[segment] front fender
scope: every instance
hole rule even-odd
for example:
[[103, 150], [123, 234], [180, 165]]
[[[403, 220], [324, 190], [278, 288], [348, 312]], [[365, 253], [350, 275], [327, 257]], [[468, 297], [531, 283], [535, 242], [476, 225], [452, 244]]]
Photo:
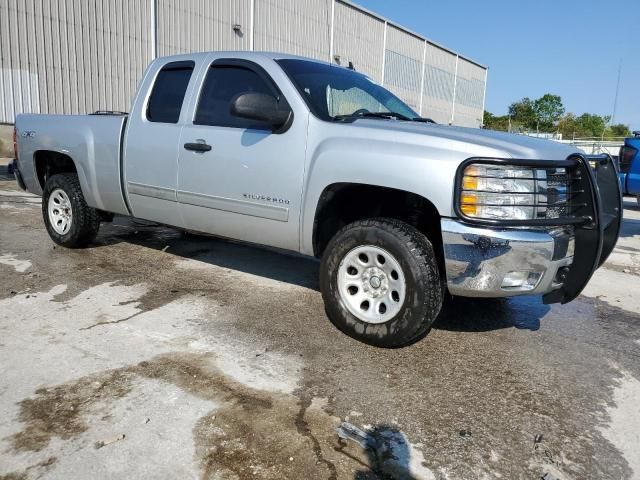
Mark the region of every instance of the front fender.
[[391, 188], [416, 194], [432, 202], [441, 216], [451, 216], [454, 180], [459, 160], [452, 161], [451, 152], [431, 150], [427, 156], [423, 147], [418, 145], [401, 144], [382, 140], [367, 140], [365, 144], [352, 138], [328, 138], [316, 145], [308, 159], [308, 167], [306, 173], [306, 186], [303, 201], [303, 219], [301, 227], [301, 247], [302, 253], [313, 255], [313, 228], [317, 206], [323, 191], [329, 186], [338, 183], [363, 184]]

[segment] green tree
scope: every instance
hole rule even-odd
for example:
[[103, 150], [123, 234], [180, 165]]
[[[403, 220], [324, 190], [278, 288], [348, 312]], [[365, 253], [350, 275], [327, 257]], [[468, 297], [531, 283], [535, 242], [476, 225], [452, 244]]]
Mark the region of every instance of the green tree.
[[537, 124], [536, 129], [545, 132], [551, 132], [555, 131], [555, 126], [561, 117], [565, 112], [561, 97], [557, 95], [546, 94], [534, 101], [533, 106]]
[[497, 116], [492, 114], [491, 112], [485, 111], [483, 121], [483, 127], [487, 129], [501, 131], [508, 131], [509, 125], [509, 119], [507, 115], [501, 116]]
[[573, 113], [565, 113], [565, 109], [560, 96], [548, 93], [535, 100], [525, 97], [509, 106], [509, 115], [495, 116], [491, 112], [485, 111], [483, 124], [484, 128], [495, 130], [518, 132], [537, 131], [550, 133], [558, 131], [565, 139], [593, 137], [598, 138], [617, 138], [630, 136], [631, 132], [628, 125], [620, 124], [608, 125], [612, 117], [588, 113], [584, 113], [578, 116]]
[[[593, 137], [610, 137], [617, 136], [612, 134], [612, 127], [607, 128], [607, 124], [610, 120], [611, 116], [602, 116], [595, 114], [585, 113], [579, 116], [569, 113], [561, 118], [558, 123], [558, 129], [565, 139]], [[616, 125], [615, 132], [620, 132], [625, 133], [629, 131], [625, 126]], [[626, 130], [620, 128], [624, 126]]]
[[603, 136], [606, 126], [610, 118], [609, 116], [602, 117], [596, 114], [583, 113], [578, 119], [582, 126], [585, 132], [587, 137], [599, 137]]
[[570, 139], [579, 137], [583, 136], [582, 128], [575, 114], [569, 113], [560, 118], [557, 128], [560, 133], [562, 134], [564, 139]]
[[605, 137], [611, 138], [618, 137], [627, 137], [631, 136], [631, 132], [628, 125], [620, 124], [616, 124], [608, 127], [605, 131]]
[[527, 129], [535, 129], [537, 125], [537, 117], [535, 107], [535, 102], [526, 97], [519, 101], [512, 103], [509, 107], [509, 114], [512, 120], [518, 123]]

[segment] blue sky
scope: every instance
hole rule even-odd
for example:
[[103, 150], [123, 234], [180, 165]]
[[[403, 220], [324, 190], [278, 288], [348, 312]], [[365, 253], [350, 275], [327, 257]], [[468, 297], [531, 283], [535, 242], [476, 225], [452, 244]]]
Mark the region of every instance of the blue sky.
[[505, 114], [509, 104], [525, 96], [536, 98], [546, 93], [560, 94], [567, 110], [579, 114], [586, 112], [604, 115], [612, 113], [619, 61], [622, 57], [623, 66], [616, 122], [628, 124], [635, 129], [640, 129], [640, 0], [603, 1], [599, 0], [448, 0], [356, 0], [357, 3], [489, 67], [486, 109], [496, 114]]

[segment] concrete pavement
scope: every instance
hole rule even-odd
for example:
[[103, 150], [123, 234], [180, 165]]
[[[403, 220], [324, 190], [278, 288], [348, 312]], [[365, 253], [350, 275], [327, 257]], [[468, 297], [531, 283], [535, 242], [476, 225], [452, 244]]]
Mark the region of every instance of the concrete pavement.
[[[598, 271], [582, 297], [567, 305], [544, 306], [537, 297], [492, 301], [455, 300], [424, 340], [406, 349], [384, 350], [363, 345], [339, 333], [326, 318], [317, 285], [316, 261], [205, 236], [196, 236], [146, 222], [119, 218], [103, 227], [94, 245], [81, 251], [54, 247], [42, 225], [39, 200], [16, 189], [14, 181], [0, 181], [0, 479], [170, 478], [245, 479], [505, 478], [618, 479], [640, 478], [640, 208], [628, 200], [623, 237], [607, 264]], [[339, 439], [336, 430], [344, 421], [364, 430], [375, 446], [372, 450]]]

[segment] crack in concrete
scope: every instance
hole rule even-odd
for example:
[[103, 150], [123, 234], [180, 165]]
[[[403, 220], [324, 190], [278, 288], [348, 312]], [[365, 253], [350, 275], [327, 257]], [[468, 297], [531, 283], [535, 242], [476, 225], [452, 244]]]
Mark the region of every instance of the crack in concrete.
[[330, 472], [328, 480], [337, 480], [337, 470], [334, 464], [324, 457], [320, 444], [317, 438], [313, 435], [305, 418], [306, 412], [311, 404], [311, 399], [301, 396], [299, 400], [300, 409], [295, 420], [295, 425], [298, 433], [310, 439], [312, 443], [312, 451], [318, 462], [320, 462], [326, 466]]
[[121, 323], [129, 320], [145, 312], [139, 312], [137, 313], [125, 318], [113, 321], [105, 321], [96, 323], [89, 326], [85, 327], [79, 329], [80, 331], [93, 329], [93, 328], [104, 325], [108, 325]]

